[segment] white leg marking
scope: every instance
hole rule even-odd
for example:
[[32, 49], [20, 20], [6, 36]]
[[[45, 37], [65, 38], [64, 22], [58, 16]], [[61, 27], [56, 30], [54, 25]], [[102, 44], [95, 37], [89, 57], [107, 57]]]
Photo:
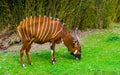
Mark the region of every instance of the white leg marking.
[[51, 50], [51, 56], [53, 54], [53, 50]]
[[23, 65], [22, 63], [22, 67], [25, 67], [24, 63]]
[[39, 22], [38, 26], [37, 37], [39, 36], [40, 27], [40, 23], [41, 15], [39, 17]]

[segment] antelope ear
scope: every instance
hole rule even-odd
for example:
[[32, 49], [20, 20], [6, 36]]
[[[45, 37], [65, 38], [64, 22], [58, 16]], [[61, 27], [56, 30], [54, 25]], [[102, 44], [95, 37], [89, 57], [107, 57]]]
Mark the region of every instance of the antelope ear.
[[80, 40], [78, 34], [78, 28], [76, 28], [75, 32], [74, 30], [75, 38], [78, 42], [79, 44], [80, 42]]

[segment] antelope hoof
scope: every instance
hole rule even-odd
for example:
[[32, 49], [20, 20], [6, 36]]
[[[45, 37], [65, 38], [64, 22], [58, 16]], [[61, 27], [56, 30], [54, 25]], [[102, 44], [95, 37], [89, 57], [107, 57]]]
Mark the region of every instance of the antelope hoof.
[[33, 66], [33, 63], [30, 63], [31, 66]]
[[53, 65], [56, 61], [55, 57], [52, 61], [52, 63]]
[[55, 61], [52, 61], [52, 64], [55, 64]]
[[25, 68], [25, 66], [26, 65], [22, 64], [22, 67]]

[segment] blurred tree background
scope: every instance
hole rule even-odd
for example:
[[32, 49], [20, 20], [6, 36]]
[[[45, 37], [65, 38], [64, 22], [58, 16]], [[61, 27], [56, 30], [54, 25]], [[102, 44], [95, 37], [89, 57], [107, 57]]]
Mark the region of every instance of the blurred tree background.
[[16, 27], [20, 22], [23, 19], [27, 17], [34, 16], [45, 15], [49, 17], [58, 18], [63, 22], [64, 22], [67, 29], [72, 29], [76, 27], [77, 27], [81, 30], [85, 30], [89, 28], [92, 29], [101, 29], [113, 27], [113, 23], [117, 23], [120, 22], [120, 0], [0, 0], [0, 30], [2, 30], [9, 25], [12, 26]]

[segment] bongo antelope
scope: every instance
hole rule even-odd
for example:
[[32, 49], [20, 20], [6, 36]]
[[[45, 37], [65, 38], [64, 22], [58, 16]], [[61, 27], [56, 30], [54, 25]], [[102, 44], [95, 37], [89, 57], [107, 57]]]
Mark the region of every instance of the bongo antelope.
[[74, 56], [75, 56], [76, 59], [80, 59], [81, 57], [81, 50], [80, 41], [79, 39], [77, 29], [75, 32], [75, 38], [68, 32], [67, 31], [64, 26], [64, 24], [57, 19], [53, 19], [52, 17], [40, 16], [31, 16], [31, 17], [24, 19], [20, 23], [17, 28], [18, 33], [20, 38], [23, 42], [23, 45], [20, 51], [20, 62], [23, 67], [25, 66], [24, 63], [24, 57], [23, 59], [24, 53], [26, 53], [29, 64], [32, 64], [29, 53], [31, 46], [32, 43], [34, 42], [40, 44], [47, 43], [45, 42], [50, 42], [51, 44], [51, 58], [53, 65], [56, 60], [54, 54], [55, 48], [55, 44], [57, 44], [61, 42], [64, 42], [65, 46], [67, 47], [69, 52]]

